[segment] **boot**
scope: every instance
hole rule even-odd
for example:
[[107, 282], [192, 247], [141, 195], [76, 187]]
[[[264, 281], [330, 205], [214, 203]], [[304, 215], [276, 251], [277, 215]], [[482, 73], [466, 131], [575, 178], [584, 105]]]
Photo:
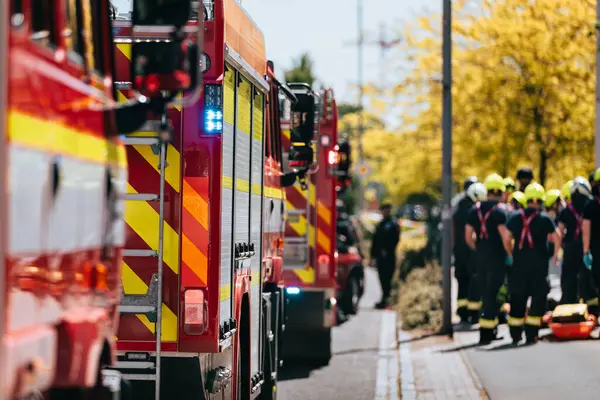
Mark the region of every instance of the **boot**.
[[522, 339], [523, 334], [523, 330], [522, 327], [510, 327], [510, 333], [512, 340], [515, 345], [519, 343]]
[[538, 342], [539, 338], [539, 329], [538, 327], [530, 326], [526, 326], [525, 330], [526, 336], [526, 343], [532, 345], [530, 344], [535, 344]]

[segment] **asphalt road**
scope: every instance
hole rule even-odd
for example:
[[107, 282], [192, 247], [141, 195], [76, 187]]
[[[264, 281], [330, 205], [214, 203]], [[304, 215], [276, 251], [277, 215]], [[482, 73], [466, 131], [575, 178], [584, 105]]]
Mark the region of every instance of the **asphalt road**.
[[375, 270], [367, 269], [366, 274], [366, 290], [360, 305], [360, 312], [347, 322], [333, 329], [333, 356], [328, 366], [316, 369], [301, 365], [289, 365], [280, 372], [280, 380], [278, 386], [278, 398], [282, 400], [309, 400], [352, 399], [370, 400], [375, 398], [379, 354], [380, 330], [385, 312], [374, 310], [373, 305], [380, 299], [380, 289]]
[[[514, 347], [511, 342], [508, 329], [505, 325], [500, 327], [500, 333], [505, 339], [484, 347], [475, 346], [479, 334], [475, 331], [457, 332], [455, 336], [459, 345], [456, 349], [464, 352], [467, 360], [491, 399], [509, 400], [514, 399], [542, 399], [546, 400], [576, 398], [600, 398], [600, 340], [559, 341], [552, 337], [549, 328], [540, 333], [544, 338], [538, 344], [531, 346], [521, 345]], [[551, 296], [560, 299], [560, 269], [551, 266]]]

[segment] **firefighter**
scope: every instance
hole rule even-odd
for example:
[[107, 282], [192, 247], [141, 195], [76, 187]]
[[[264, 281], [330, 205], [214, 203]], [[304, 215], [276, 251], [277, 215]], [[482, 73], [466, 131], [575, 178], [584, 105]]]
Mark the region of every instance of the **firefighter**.
[[[481, 293], [477, 271], [477, 262], [475, 253], [468, 244], [470, 250], [469, 267], [469, 281], [467, 305], [468, 315], [468, 319], [471, 324], [477, 324], [478, 322], [481, 310]], [[469, 187], [467, 194], [472, 200], [476, 204], [487, 199], [487, 190], [483, 183], [475, 183]], [[467, 215], [467, 224], [468, 222], [468, 213]]]
[[384, 203], [379, 207], [383, 217], [381, 222], [376, 226], [371, 248], [370, 257], [375, 263], [378, 273], [382, 291], [382, 297], [380, 302], [376, 304], [376, 308], [383, 309], [387, 307], [392, 285], [392, 280], [396, 266], [396, 248], [400, 239], [400, 228], [398, 224], [391, 216], [391, 204]]
[[563, 238], [563, 258], [561, 278], [561, 287], [562, 295], [560, 304], [570, 304], [577, 303], [581, 294], [584, 298], [587, 302], [590, 296], [585, 292], [586, 288], [582, 286], [587, 284], [584, 271], [585, 267], [583, 260], [583, 246], [581, 230], [582, 230], [583, 214], [585, 205], [592, 197], [591, 187], [588, 181], [584, 177], [579, 177], [568, 183], [571, 201], [560, 212], [557, 219], [559, 230]]
[[505, 177], [504, 180], [505, 185], [506, 189], [504, 195], [503, 202], [507, 204], [508, 205], [509, 204], [511, 200], [512, 194], [515, 190], [516, 189], [514, 180], [509, 177]]
[[464, 182], [463, 187], [465, 194], [458, 203], [453, 213], [453, 242], [454, 264], [454, 271], [455, 277], [458, 283], [457, 304], [457, 313], [461, 320], [461, 323], [467, 323], [469, 320], [468, 302], [469, 286], [472, 269], [469, 264], [472, 262], [472, 251], [465, 241], [465, 226], [467, 222], [468, 212], [475, 203], [485, 198], [486, 192], [483, 186], [484, 192], [478, 191], [477, 177], [469, 177]]
[[561, 196], [561, 191], [557, 189], [551, 189], [546, 192], [544, 198], [545, 212], [555, 221], [560, 212], [564, 207]]
[[[512, 214], [506, 226], [500, 226], [504, 247], [508, 254], [506, 263], [510, 266], [509, 279], [509, 284], [511, 291], [510, 315], [508, 322], [513, 344], [517, 344], [522, 338], [524, 325], [527, 344], [535, 344], [538, 339], [538, 334], [546, 308], [548, 288], [547, 277], [548, 270], [547, 241], [550, 234], [555, 247], [553, 260], [556, 264], [560, 245], [560, 234], [553, 221], [547, 214], [541, 211], [541, 207], [545, 192], [543, 187], [535, 182], [527, 186], [524, 193], [527, 201], [527, 208]], [[531, 304], [526, 316], [527, 299], [531, 296]]]
[[532, 170], [528, 167], [521, 167], [517, 172], [516, 178], [519, 184], [518, 189], [520, 191], [524, 192], [525, 188], [533, 181], [534, 177]]
[[518, 211], [518, 210], [526, 207], [526, 201], [524, 193], [521, 191], [517, 191], [513, 192], [512, 197], [510, 203], [510, 208], [514, 211]]
[[500, 203], [505, 189], [504, 179], [499, 174], [492, 174], [485, 178], [484, 184], [487, 191], [487, 200], [476, 204], [469, 212], [467, 225], [465, 231], [465, 242], [476, 252], [477, 274], [482, 301], [482, 312], [479, 320], [480, 330], [480, 344], [486, 344], [496, 339], [499, 307], [497, 300], [498, 291], [503, 283], [506, 270], [505, 262], [506, 256], [498, 228], [506, 223], [507, 215], [504, 204]]
[[588, 201], [584, 207], [582, 227], [583, 253], [584, 252], [583, 260], [587, 269], [591, 271], [593, 281], [596, 291], [594, 296], [589, 298], [587, 302], [591, 312], [597, 315], [598, 311], [598, 300], [597, 289], [600, 288], [600, 168], [595, 171], [593, 175], [592, 193], [593, 198]]
[[[561, 195], [567, 206], [570, 202], [571, 196], [571, 189], [573, 185], [574, 181], [575, 180], [569, 180], [568, 182], [564, 184], [561, 190]], [[588, 181], [590, 184], [592, 183]]]

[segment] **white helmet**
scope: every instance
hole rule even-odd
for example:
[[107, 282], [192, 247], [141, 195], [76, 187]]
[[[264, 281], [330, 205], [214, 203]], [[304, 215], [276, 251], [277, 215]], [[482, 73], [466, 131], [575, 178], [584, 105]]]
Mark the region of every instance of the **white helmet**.
[[571, 188], [571, 195], [578, 193], [583, 195], [587, 197], [592, 197], [592, 190], [591, 186], [589, 182], [586, 178], [579, 176], [573, 180], [573, 184]]
[[474, 184], [470, 185], [467, 191], [467, 196], [474, 202], [479, 202], [487, 199], [487, 190], [484, 184], [482, 183], [472, 183]]

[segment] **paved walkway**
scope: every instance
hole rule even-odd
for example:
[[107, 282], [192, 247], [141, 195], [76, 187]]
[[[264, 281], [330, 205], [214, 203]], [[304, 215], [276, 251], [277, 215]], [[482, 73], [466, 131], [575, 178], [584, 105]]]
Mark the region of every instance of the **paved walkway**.
[[444, 336], [424, 336], [412, 335], [401, 330], [399, 336], [401, 365], [400, 370], [402, 399], [442, 400], [459, 399], [479, 400], [488, 398], [476, 376], [465, 361], [462, 349], [458, 343]]

